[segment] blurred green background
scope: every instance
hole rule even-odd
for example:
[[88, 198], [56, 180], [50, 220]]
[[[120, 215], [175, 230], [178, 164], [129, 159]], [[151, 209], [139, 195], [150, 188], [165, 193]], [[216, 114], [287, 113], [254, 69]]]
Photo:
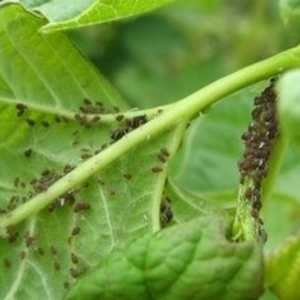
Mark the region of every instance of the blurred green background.
[[[298, 44], [300, 39], [298, 32], [284, 26], [281, 20], [277, 0], [233, 0], [229, 1], [215, 0], [180, 0], [151, 13], [122, 21], [87, 28], [69, 33], [73, 41], [103, 74], [110, 80], [133, 107], [147, 108], [176, 101], [225, 75]], [[234, 205], [239, 179], [237, 163], [242, 156], [243, 146], [240, 137], [249, 124], [253, 98], [260, 93], [268, 82], [263, 82], [243, 90], [214, 105], [205, 116], [192, 122], [179, 152], [172, 163], [171, 177], [183, 187], [201, 194], [226, 206]], [[263, 217], [269, 235], [266, 250], [274, 249], [289, 234], [300, 227], [300, 210], [299, 200], [300, 186], [298, 182], [300, 169], [298, 150], [291, 144], [287, 150], [282, 167], [270, 199], [265, 199]], [[269, 300], [277, 298], [268, 292], [261, 299]]]

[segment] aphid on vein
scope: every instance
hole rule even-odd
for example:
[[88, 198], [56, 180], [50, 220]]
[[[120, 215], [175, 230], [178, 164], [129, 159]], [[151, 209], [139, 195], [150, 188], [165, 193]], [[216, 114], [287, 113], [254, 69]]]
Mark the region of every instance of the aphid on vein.
[[27, 236], [25, 240], [26, 247], [30, 247], [33, 243], [35, 241], [35, 237], [33, 236]]
[[25, 259], [26, 255], [27, 255], [26, 251], [23, 250], [22, 252], [21, 250], [20, 257], [22, 260]]
[[78, 256], [76, 254], [72, 253], [71, 254], [71, 259], [72, 263], [77, 264], [79, 261]]
[[81, 230], [81, 228], [77, 226], [73, 228], [71, 235], [73, 235], [74, 236], [79, 234]]

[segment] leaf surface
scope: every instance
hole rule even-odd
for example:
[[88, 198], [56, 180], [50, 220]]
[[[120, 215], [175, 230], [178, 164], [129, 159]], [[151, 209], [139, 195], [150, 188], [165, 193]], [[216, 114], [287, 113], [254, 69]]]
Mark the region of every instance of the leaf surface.
[[157, 8], [174, 0], [128, 0], [124, 1], [112, 0], [92, 0], [84, 1], [86, 0], [73, 1], [71, 2], [67, 0], [59, 1], [58, 0], [44, 1], [21, 0], [20, 3], [22, 3], [26, 9], [41, 13], [42, 15], [46, 17], [49, 22], [48, 24], [44, 26], [43, 30], [48, 31], [67, 29], [88, 26], [134, 16]]
[[[16, 4], [0, 7], [0, 120], [1, 124], [0, 143], [1, 168], [0, 173], [0, 222], [13, 215], [14, 211], [32, 202], [32, 197], [39, 195], [41, 200], [48, 195], [53, 186], [74, 172], [100, 152], [109, 150], [114, 141], [111, 136], [115, 130], [123, 130], [138, 112], [127, 111], [128, 105], [105, 79], [87, 62], [62, 33], [46, 35], [37, 32], [45, 24], [44, 20], [28, 13]], [[167, 161], [163, 162], [157, 158], [161, 148], [167, 148], [170, 156], [176, 147], [173, 137], [176, 130], [175, 126], [158, 137], [148, 137], [144, 143], [135, 146], [132, 150], [92, 176], [83, 176], [79, 184], [72, 183], [72, 178], [63, 182], [73, 187], [63, 194], [53, 197], [45, 209], [25, 206], [29, 217], [20, 224], [8, 228], [7, 236], [1, 236], [0, 263], [5, 272], [0, 273], [0, 299], [60, 299], [78, 277], [89, 268], [95, 265], [114, 249], [123, 246], [133, 239], [158, 229], [160, 205], [166, 174]], [[181, 130], [175, 141], [180, 139]]]
[[84, 299], [159, 299], [169, 300], [182, 299], [255, 299], [262, 293], [262, 269], [261, 251], [258, 246], [248, 242], [236, 244], [228, 242], [225, 238], [226, 229], [219, 217], [211, 217], [198, 218], [188, 222], [168, 228], [154, 235], [149, 235], [134, 242], [128, 247], [123, 250], [112, 253], [107, 260], [80, 279], [68, 295], [67, 300]]

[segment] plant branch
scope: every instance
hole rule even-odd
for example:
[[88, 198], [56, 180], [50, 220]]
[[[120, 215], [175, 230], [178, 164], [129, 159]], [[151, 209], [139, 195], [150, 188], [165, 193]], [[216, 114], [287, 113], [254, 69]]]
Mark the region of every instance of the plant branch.
[[0, 228], [4, 233], [7, 226], [16, 224], [29, 216], [37, 213], [52, 202], [56, 198], [65, 193], [86, 180], [91, 176], [139, 144], [145, 142], [149, 142], [154, 136], [190, 119], [217, 101], [249, 85], [289, 69], [295, 68], [300, 66], [300, 46], [298, 46], [236, 72], [219, 80], [175, 103], [152, 120], [140, 127], [134, 130], [112, 145], [98, 154], [87, 160], [65, 176], [56, 182], [44, 192], [38, 195], [0, 218]]

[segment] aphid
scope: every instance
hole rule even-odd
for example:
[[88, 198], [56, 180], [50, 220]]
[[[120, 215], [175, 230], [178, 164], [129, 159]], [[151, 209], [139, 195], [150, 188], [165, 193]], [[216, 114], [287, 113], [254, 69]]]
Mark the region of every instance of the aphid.
[[56, 261], [53, 263], [53, 265], [56, 271], [59, 271], [61, 268], [60, 264]]
[[45, 252], [44, 251], [40, 246], [39, 248], [38, 246], [37, 251], [39, 255], [44, 255]]
[[45, 128], [46, 126], [46, 128], [50, 126], [50, 123], [46, 121], [41, 121], [41, 123]]
[[154, 167], [151, 169], [153, 173], [158, 173], [163, 171], [164, 170], [160, 167], [156, 166], [157, 167]]
[[119, 122], [123, 120], [124, 119], [124, 115], [120, 114], [115, 117], [116, 121], [120, 121]]
[[56, 115], [54, 115], [54, 118], [57, 123], [61, 123], [62, 120], [60, 116]]
[[96, 123], [100, 121], [101, 117], [99, 116], [94, 116], [91, 121], [91, 123]]
[[66, 281], [66, 282], [63, 283], [64, 288], [67, 290], [71, 289], [70, 288], [70, 283]]
[[166, 162], [166, 157], [161, 153], [160, 152], [157, 156], [160, 161], [164, 163]]
[[89, 99], [85, 98], [83, 101], [84, 104], [88, 105], [92, 105], [92, 103]]
[[72, 236], [78, 235], [80, 233], [81, 229], [81, 228], [77, 226], [75, 227], [74, 227], [71, 233]]
[[73, 170], [75, 167], [69, 164], [66, 164], [63, 170], [65, 174], [66, 174]]
[[26, 255], [27, 255], [26, 251], [22, 250], [20, 253], [20, 257], [22, 260], [25, 259]]
[[127, 125], [133, 129], [135, 129], [144, 124], [148, 121], [146, 115], [142, 115], [134, 117], [131, 119], [127, 120]]
[[30, 157], [32, 154], [33, 150], [29, 148], [30, 149], [25, 150], [24, 153], [24, 154], [26, 157]]
[[56, 255], [57, 255], [57, 249], [52, 245], [51, 244], [50, 249], [51, 254]]
[[70, 271], [71, 276], [75, 278], [78, 278], [79, 277], [81, 273], [77, 270], [73, 268], [71, 268]]
[[92, 155], [88, 153], [85, 153], [81, 154], [81, 159], [85, 160], [91, 157], [92, 157]]
[[110, 137], [115, 141], [118, 141], [119, 140], [128, 133], [129, 133], [131, 129], [128, 127], [124, 128], [123, 128], [115, 130], [112, 132]]
[[90, 209], [90, 204], [88, 203], [79, 202], [75, 204], [74, 208], [74, 212], [77, 213], [80, 211], [86, 210]]
[[6, 259], [4, 259], [4, 265], [6, 268], [10, 268], [12, 264], [10, 260]]
[[72, 253], [71, 254], [71, 261], [75, 264], [77, 264], [79, 261], [78, 256], [76, 254]]
[[20, 182], [20, 178], [18, 177], [17, 176], [14, 180], [14, 187], [17, 188], [18, 187]]
[[245, 197], [250, 200], [251, 199], [253, 195], [253, 191], [252, 188], [248, 188], [245, 193]]
[[25, 112], [27, 108], [27, 107], [26, 105], [21, 103], [17, 103], [16, 106], [17, 111], [18, 109], [17, 116], [20, 117], [25, 113]]
[[17, 103], [16, 105], [16, 109], [19, 110], [23, 111], [27, 109], [27, 106], [26, 105], [21, 103]]
[[31, 119], [26, 119], [27, 124], [30, 126], [34, 126], [35, 125], [35, 121]]
[[133, 177], [132, 176], [130, 173], [127, 173], [123, 174], [123, 177], [128, 180], [129, 180]]
[[160, 208], [160, 221], [162, 225], [163, 226], [169, 223], [173, 218], [173, 212], [170, 205], [171, 200], [167, 197], [166, 197], [162, 200]]
[[170, 154], [166, 148], [162, 148], [160, 151], [160, 153], [166, 157], [170, 156]]
[[19, 232], [10, 232], [9, 235], [8, 239], [9, 243], [13, 243], [17, 241], [19, 237]]
[[26, 247], [30, 247], [33, 243], [35, 241], [35, 237], [31, 236], [27, 236], [25, 240]]

